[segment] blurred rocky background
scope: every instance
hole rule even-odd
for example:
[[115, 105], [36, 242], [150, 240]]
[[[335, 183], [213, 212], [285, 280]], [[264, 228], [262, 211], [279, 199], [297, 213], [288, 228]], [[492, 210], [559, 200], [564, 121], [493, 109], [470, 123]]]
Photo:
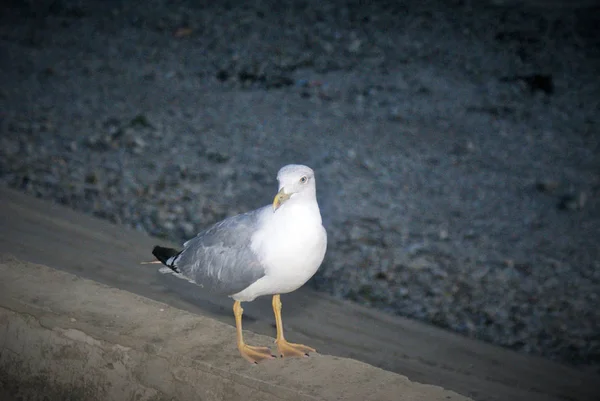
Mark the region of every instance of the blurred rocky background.
[[600, 47], [600, 9], [595, 1], [503, 1], [431, 0], [383, 1], [300, 0], [228, 1], [161, 0], [139, 1], [16, 0], [5, 2], [0, 14], [0, 183], [161, 238], [181, 242], [219, 219], [270, 203], [276, 190], [275, 172], [286, 163], [305, 163], [316, 169], [319, 199], [329, 236], [327, 259], [310, 285], [325, 292], [392, 313], [425, 321], [488, 342], [591, 369], [600, 370], [600, 159], [599, 155]]

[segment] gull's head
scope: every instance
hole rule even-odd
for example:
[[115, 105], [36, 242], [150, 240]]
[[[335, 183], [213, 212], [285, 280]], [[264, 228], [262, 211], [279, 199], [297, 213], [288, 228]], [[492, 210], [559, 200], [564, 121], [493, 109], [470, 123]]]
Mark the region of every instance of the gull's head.
[[316, 194], [316, 189], [314, 171], [309, 167], [302, 165], [286, 165], [279, 170], [277, 177], [279, 184], [279, 191], [275, 197], [273, 203], [273, 210], [275, 211], [290, 199], [301, 197], [315, 198]]

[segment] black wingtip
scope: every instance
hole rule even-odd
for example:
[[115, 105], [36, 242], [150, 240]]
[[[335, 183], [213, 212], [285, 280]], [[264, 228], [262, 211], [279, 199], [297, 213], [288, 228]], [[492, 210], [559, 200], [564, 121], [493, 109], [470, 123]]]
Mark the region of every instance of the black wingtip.
[[167, 263], [170, 258], [177, 256], [180, 252], [176, 249], [158, 246], [155, 246], [152, 251], [152, 253], [160, 262], [169, 267], [173, 268], [174, 266], [171, 265]]

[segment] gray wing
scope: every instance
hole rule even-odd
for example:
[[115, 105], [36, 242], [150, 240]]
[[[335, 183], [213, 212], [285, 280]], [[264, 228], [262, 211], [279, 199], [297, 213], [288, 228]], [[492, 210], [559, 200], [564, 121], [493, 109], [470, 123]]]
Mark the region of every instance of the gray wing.
[[259, 217], [264, 208], [251, 212], [231, 217], [220, 222], [200, 233], [195, 237], [184, 244], [184, 249], [173, 263], [182, 275], [208, 290], [231, 295], [241, 291], [265, 275], [264, 268], [250, 247], [251, 239], [258, 226]]

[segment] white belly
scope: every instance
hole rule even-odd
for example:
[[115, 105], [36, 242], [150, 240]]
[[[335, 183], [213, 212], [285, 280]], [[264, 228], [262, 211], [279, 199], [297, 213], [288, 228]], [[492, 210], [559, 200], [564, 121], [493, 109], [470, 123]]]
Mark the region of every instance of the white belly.
[[236, 300], [243, 301], [250, 301], [259, 296], [292, 292], [302, 286], [315, 274], [323, 260], [327, 245], [327, 237], [319, 215], [315, 219], [312, 213], [305, 213], [301, 210], [289, 210], [287, 214], [276, 216], [281, 219], [281, 224], [273, 225], [273, 230], [266, 230], [253, 239], [253, 247], [265, 269], [265, 276], [242, 291], [231, 296]]

